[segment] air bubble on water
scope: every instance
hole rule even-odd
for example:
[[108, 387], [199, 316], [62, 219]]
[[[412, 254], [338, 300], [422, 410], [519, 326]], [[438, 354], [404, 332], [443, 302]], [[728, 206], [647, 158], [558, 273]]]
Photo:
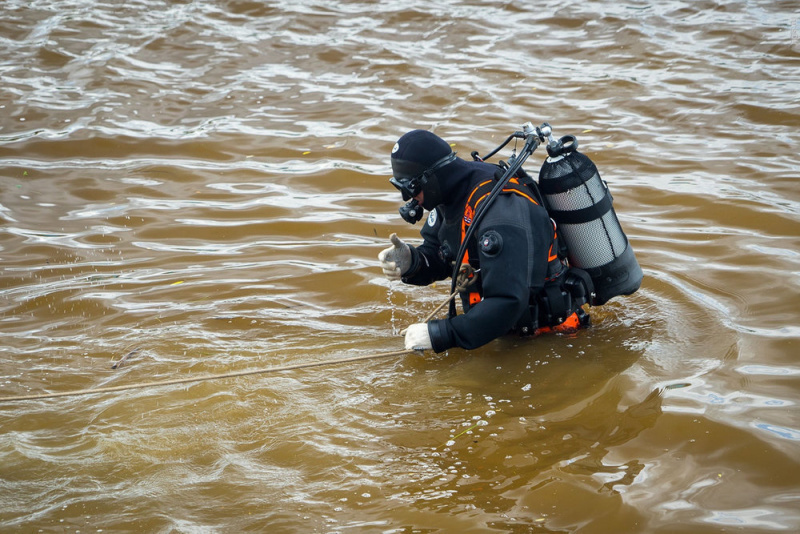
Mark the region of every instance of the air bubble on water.
[[390, 281], [388, 285], [387, 295], [387, 303], [389, 307], [391, 315], [390, 318], [390, 322], [392, 333], [396, 335], [400, 332], [396, 324], [395, 307], [392, 301], [394, 290], [394, 284]]

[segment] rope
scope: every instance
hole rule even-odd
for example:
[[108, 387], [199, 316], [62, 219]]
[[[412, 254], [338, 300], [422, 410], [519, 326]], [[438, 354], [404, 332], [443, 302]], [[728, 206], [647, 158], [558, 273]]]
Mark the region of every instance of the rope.
[[[457, 285], [454, 291], [421, 322], [426, 323], [429, 321], [440, 311], [459, 293], [465, 290], [477, 281], [477, 277], [473, 276], [477, 271], [470, 265], [465, 263], [460, 267], [457, 279]], [[407, 328], [400, 331], [400, 335], [405, 335]]]
[[[375, 359], [380, 359], [409, 354], [418, 351], [410, 350], [395, 351], [322, 361], [296, 364], [278, 367], [225, 373], [195, 377], [96, 388], [50, 393], [14, 396], [0, 397], [0, 403], [88, 395], [181, 384], [192, 383], [238, 377], [333, 365]], [[463, 291], [478, 279], [474, 275], [476, 271], [467, 264], [463, 264], [458, 275], [458, 286], [454, 292], [432, 312], [428, 316], [423, 322], [427, 322], [431, 319], [461, 291]], [[111, 368], [116, 368], [122, 365], [127, 358], [138, 351], [137, 349], [127, 354], [116, 364]], [[404, 335], [405, 329], [399, 333]]]
[[60, 397], [80, 396], [147, 388], [171, 385], [191, 383], [262, 374], [333, 365], [373, 359], [380, 359], [409, 354], [417, 351], [407, 350], [399, 350], [390, 352], [370, 354], [344, 358], [314, 362], [294, 364], [278, 367], [225, 373], [188, 378], [175, 379], [134, 384], [50, 393], [27, 395], [0, 397], [0, 403], [9, 402], [44, 399]]

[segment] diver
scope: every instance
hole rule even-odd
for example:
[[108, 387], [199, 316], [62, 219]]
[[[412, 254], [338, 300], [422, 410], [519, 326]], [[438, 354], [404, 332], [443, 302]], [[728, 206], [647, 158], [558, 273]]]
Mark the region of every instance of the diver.
[[[424, 242], [419, 246], [411, 246], [392, 233], [391, 246], [378, 254], [382, 270], [389, 279], [422, 286], [454, 276], [454, 261], [468, 266], [463, 277], [472, 285], [462, 287], [460, 299], [465, 313], [455, 316], [453, 307], [448, 318], [413, 324], [405, 331], [406, 350], [432, 350], [438, 353], [454, 347], [474, 349], [508, 333], [531, 336], [550, 331], [573, 331], [590, 322], [585, 308], [593, 291], [591, 279], [579, 270], [571, 269], [560, 245], [556, 228], [531, 177], [520, 169], [502, 190], [472, 232], [468, 233], [474, 215], [504, 172], [503, 166], [480, 161], [468, 161], [457, 157], [447, 142], [427, 130], [413, 130], [401, 136], [391, 151], [392, 183], [409, 203], [400, 212], [411, 223], [421, 219], [423, 209], [430, 211], [420, 232]], [[466, 235], [473, 236], [466, 245], [463, 260], [456, 257]]]

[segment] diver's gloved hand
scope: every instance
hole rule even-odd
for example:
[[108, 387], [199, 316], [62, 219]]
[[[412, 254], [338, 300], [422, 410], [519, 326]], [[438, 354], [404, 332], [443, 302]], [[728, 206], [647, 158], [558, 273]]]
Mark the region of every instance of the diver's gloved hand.
[[410, 325], [406, 330], [405, 337], [405, 350], [427, 350], [432, 349], [432, 343], [427, 323], [418, 323]]
[[394, 233], [390, 235], [390, 240], [393, 246], [381, 251], [378, 256], [383, 271], [387, 278], [391, 280], [399, 280], [402, 276], [411, 266], [411, 251], [409, 246]]

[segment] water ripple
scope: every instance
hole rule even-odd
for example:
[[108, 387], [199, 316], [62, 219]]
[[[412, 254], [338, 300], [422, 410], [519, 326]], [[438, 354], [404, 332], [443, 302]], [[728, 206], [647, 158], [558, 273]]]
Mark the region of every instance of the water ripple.
[[[578, 335], [501, 340], [480, 349], [175, 388], [0, 406], [4, 491], [0, 491], [0, 528], [165, 531], [174, 529], [328, 531], [352, 528], [426, 530], [668, 531], [678, 524], [701, 533], [729, 526], [763, 530], [787, 529], [797, 524], [796, 408], [800, 197], [796, 188], [800, 46], [795, 4], [786, 1], [598, 2], [536, 8], [520, 3], [287, 1], [134, 1], [6, 0], [0, 25], [0, 169], [0, 325], [0, 376], [7, 394], [75, 389], [378, 352], [403, 345], [396, 333], [443, 301], [446, 285], [416, 289], [381, 279], [375, 256], [392, 231], [418, 245], [418, 232], [398, 218], [399, 199], [388, 184], [390, 147], [407, 128], [430, 128], [449, 140], [462, 157], [491, 149], [524, 121], [551, 121], [557, 135], [576, 134], [610, 185], [618, 213], [647, 276], [639, 293], [592, 311], [594, 326]], [[130, 364], [112, 371], [110, 364], [139, 347]], [[533, 174], [545, 156], [540, 150], [528, 162]]]

